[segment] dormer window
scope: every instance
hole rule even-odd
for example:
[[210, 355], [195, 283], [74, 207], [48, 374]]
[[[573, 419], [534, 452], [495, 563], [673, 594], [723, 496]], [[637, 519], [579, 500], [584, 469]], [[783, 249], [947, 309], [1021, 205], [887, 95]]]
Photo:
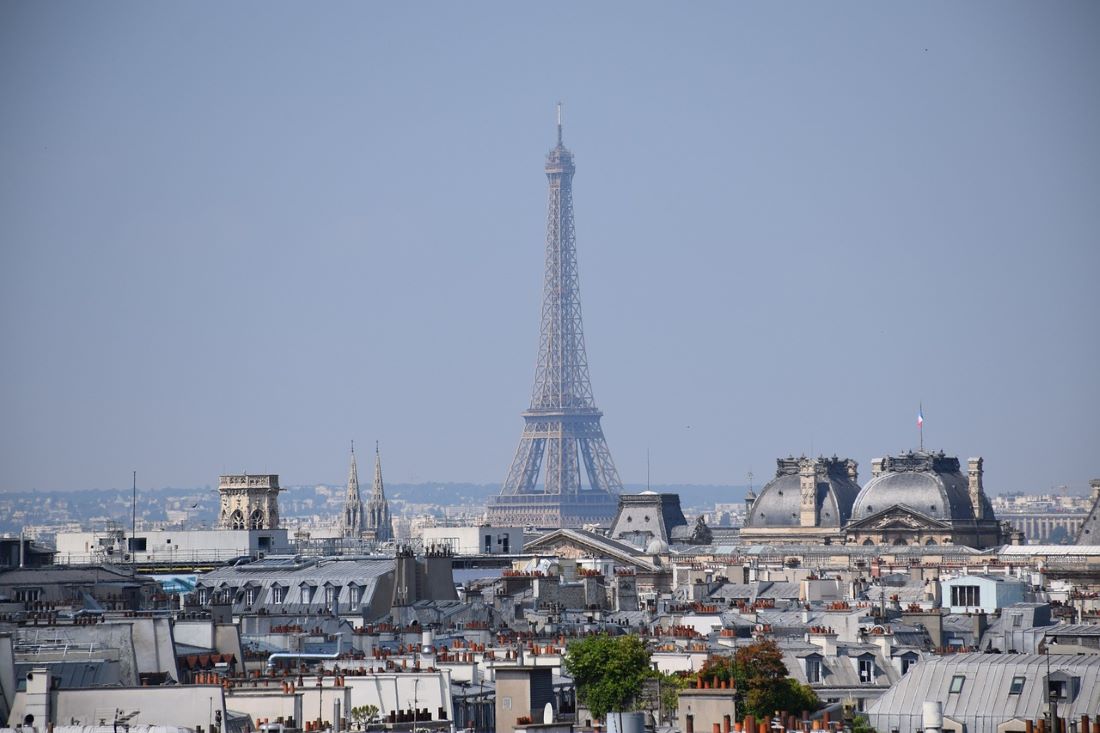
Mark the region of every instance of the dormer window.
[[1022, 693], [1026, 679], [1026, 676], [1014, 676], [1011, 683], [1009, 691], [1009, 695], [1019, 695]]
[[960, 693], [962, 691], [965, 680], [965, 675], [954, 675], [951, 680], [949, 689], [949, 693], [954, 694]]
[[274, 604], [281, 604], [285, 602], [287, 588], [279, 585], [273, 585], [271, 589], [271, 602]]
[[807, 681], [811, 684], [820, 683], [823, 678], [823, 669], [822, 660], [816, 657], [808, 657], [806, 660], [806, 671]]
[[1080, 690], [1081, 678], [1062, 671], [1051, 673], [1047, 678], [1048, 701], [1053, 701], [1065, 703], [1070, 703], [1075, 700]]
[[874, 683], [874, 662], [873, 658], [860, 658], [858, 661], [858, 667], [859, 679], [861, 684], [870, 684]]

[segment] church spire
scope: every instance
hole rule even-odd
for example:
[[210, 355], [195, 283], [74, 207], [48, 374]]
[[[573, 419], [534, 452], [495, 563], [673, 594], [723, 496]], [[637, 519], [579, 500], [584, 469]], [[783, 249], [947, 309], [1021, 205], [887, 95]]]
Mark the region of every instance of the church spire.
[[392, 540], [393, 534], [390, 514], [384, 491], [378, 442], [376, 440], [376, 458], [374, 476], [371, 495], [367, 508], [366, 529], [373, 531], [375, 539], [382, 542]]
[[351, 444], [351, 457], [343, 520], [343, 536], [348, 537], [358, 537], [363, 531], [363, 508], [360, 495], [357, 471], [357, 465], [354, 450], [354, 440]]
[[374, 476], [372, 488], [372, 499], [378, 499], [385, 501], [384, 489], [381, 470], [379, 445], [376, 440], [376, 458]]

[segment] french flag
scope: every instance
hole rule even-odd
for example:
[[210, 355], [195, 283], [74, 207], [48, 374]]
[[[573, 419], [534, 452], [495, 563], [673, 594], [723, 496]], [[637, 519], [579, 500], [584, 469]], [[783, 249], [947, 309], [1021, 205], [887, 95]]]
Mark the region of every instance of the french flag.
[[917, 420], [917, 424], [918, 428], [922, 428], [924, 420], [923, 415], [923, 411], [922, 406], [920, 406], [918, 412]]

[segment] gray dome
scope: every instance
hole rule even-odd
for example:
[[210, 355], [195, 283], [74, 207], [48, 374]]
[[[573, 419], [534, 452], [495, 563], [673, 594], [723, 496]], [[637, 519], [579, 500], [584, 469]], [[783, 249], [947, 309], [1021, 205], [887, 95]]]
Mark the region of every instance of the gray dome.
[[[904, 505], [922, 514], [941, 520], [975, 520], [975, 512], [970, 499], [967, 477], [961, 473], [959, 459], [946, 456], [942, 453], [909, 453], [883, 459], [883, 472], [872, 478], [859, 494], [853, 508], [853, 517], [860, 520], [896, 505]], [[993, 516], [992, 506], [982, 493], [983, 513], [987, 518]]]
[[[753, 503], [745, 522], [747, 528], [800, 527], [801, 489], [800, 464], [811, 459], [789, 457], [778, 461], [777, 476], [766, 484]], [[854, 473], [855, 463], [835, 458], [829, 459], [820, 458], [813, 461], [823, 471], [817, 476], [818, 527], [839, 528], [849, 520], [853, 503], [860, 490], [859, 485], [849, 475], [849, 462]]]

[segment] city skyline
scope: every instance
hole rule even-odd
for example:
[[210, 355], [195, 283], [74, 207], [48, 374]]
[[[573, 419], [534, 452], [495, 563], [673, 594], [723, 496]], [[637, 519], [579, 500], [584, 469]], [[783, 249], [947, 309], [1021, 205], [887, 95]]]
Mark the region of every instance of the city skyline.
[[[1100, 141], [1100, 8], [1069, 2], [1055, 12], [1024, 3], [833, 9], [705, 4], [681, 13], [655, 4], [538, 8], [489, 3], [469, 7], [336, 4], [320, 11], [291, 5], [75, 6], [11, 3], [0, 8], [0, 225], [1, 359], [0, 491], [126, 486], [134, 468], [146, 486], [204, 486], [225, 473], [270, 471], [292, 485], [343, 476], [348, 439], [382, 441], [388, 481], [500, 483], [505, 478], [533, 375], [546, 213], [541, 161], [554, 139], [554, 104], [562, 100], [569, 146], [577, 155], [577, 241], [591, 371], [607, 441], [625, 484], [737, 484], [766, 482], [782, 455], [836, 455], [857, 459], [865, 482], [872, 458], [918, 448], [917, 412], [924, 409], [924, 447], [960, 457], [984, 455], [988, 492], [1086, 488], [1097, 465], [1100, 341], [1093, 290], [1100, 271]], [[569, 53], [548, 39], [569, 38]]]

